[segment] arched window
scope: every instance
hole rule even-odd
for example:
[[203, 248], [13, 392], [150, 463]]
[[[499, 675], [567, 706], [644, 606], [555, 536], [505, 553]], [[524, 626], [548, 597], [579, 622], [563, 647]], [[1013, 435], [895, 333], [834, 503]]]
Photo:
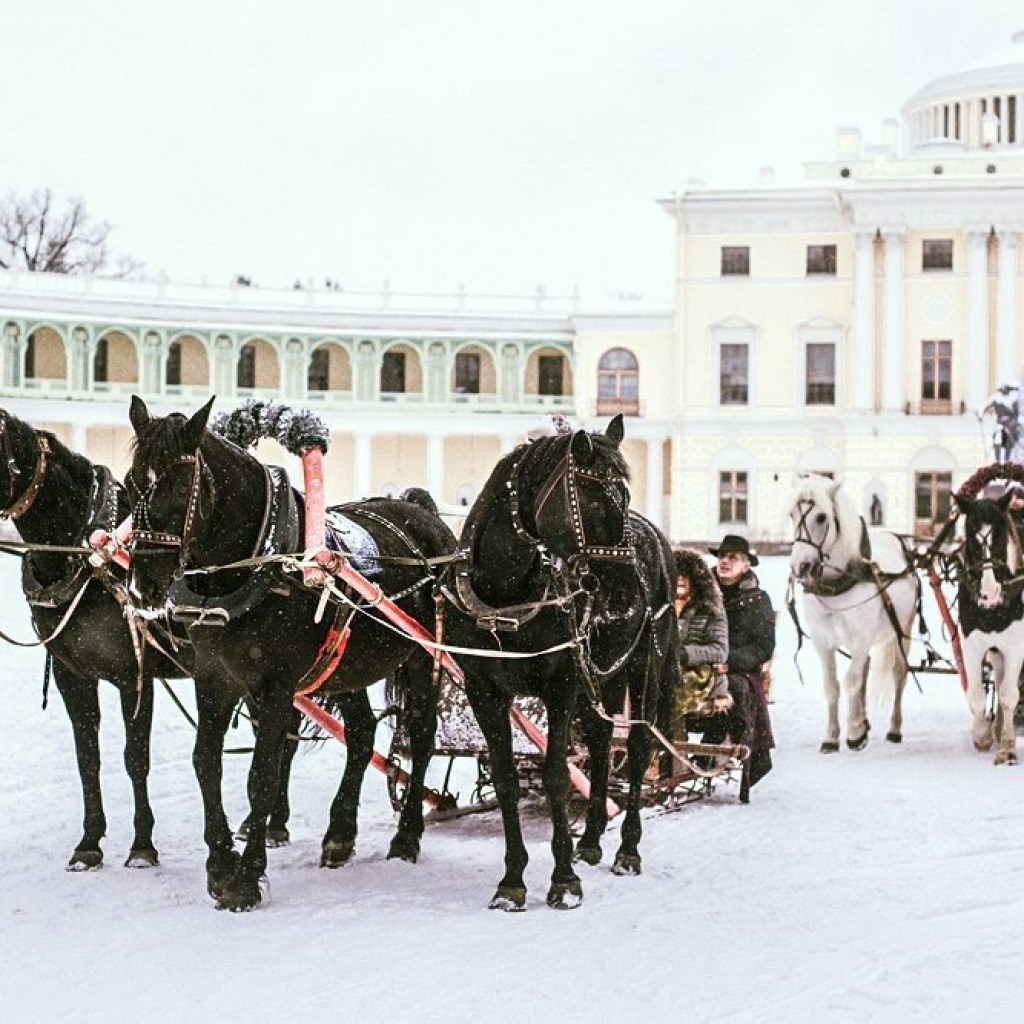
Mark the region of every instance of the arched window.
[[639, 415], [639, 385], [638, 362], [633, 353], [623, 348], [613, 348], [604, 353], [599, 361], [598, 372], [598, 388], [597, 415], [612, 415], [616, 413], [631, 415]]
[[330, 374], [330, 350], [325, 346], [320, 346], [311, 353], [307, 371], [307, 391], [325, 391], [329, 390]]

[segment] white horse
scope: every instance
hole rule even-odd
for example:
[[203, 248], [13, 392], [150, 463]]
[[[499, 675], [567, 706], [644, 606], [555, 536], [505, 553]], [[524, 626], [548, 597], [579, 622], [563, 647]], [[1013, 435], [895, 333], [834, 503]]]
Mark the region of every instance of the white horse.
[[919, 582], [898, 536], [883, 529], [868, 529], [840, 485], [822, 476], [812, 475], [801, 481], [790, 508], [794, 539], [790, 563], [791, 575], [802, 586], [809, 636], [821, 660], [829, 723], [821, 751], [828, 754], [839, 750], [839, 681], [835, 655], [843, 650], [851, 659], [843, 680], [847, 703], [847, 746], [856, 751], [867, 746], [869, 727], [866, 704], [868, 676], [871, 669], [873, 698], [882, 699], [891, 690], [892, 708], [887, 739], [897, 744], [902, 738], [902, 697], [908, 670], [908, 648], [913, 620], [919, 601]]
[[[965, 516], [965, 544], [958, 590], [959, 625], [967, 680], [967, 697], [973, 720], [972, 733], [974, 745], [980, 751], [988, 751], [993, 743], [993, 721], [998, 742], [995, 764], [1017, 764], [1014, 714], [1019, 698], [1019, 679], [1024, 658], [1024, 614], [1021, 540], [1018, 529], [1008, 509], [1009, 498], [972, 500], [958, 495], [957, 502]], [[991, 716], [984, 667], [986, 661], [990, 667], [993, 706]]]

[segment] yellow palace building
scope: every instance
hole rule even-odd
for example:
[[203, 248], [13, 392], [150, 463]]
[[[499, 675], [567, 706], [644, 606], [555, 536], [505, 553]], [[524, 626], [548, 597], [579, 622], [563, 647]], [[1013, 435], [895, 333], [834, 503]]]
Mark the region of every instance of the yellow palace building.
[[367, 295], [312, 288], [279, 291], [236, 284], [220, 287], [0, 272], [0, 406], [55, 433], [76, 449], [122, 473], [128, 456], [127, 396], [140, 392], [156, 412], [195, 408], [212, 393], [222, 411], [251, 396], [316, 409], [332, 430], [326, 473], [332, 502], [423, 485], [448, 505], [470, 504], [499, 456], [530, 434], [549, 429], [551, 413], [594, 427], [619, 410], [625, 414], [634, 504], [679, 540], [712, 540], [734, 531], [761, 543], [785, 538], [787, 500], [797, 474], [814, 469], [842, 479], [867, 516], [901, 531], [923, 533], [946, 514], [951, 489], [991, 456], [987, 398], [1001, 382], [1018, 383], [1023, 363], [1020, 239], [1024, 226], [1024, 32], [1008, 46], [969, 67], [925, 84], [868, 144], [856, 128], [839, 129], [833, 158], [807, 163], [801, 183], [783, 186], [766, 168], [750, 189], [721, 189], [695, 181], [659, 203], [675, 226], [677, 270], [673, 309], [645, 311], [633, 303], [592, 311], [574, 297], [510, 297]]

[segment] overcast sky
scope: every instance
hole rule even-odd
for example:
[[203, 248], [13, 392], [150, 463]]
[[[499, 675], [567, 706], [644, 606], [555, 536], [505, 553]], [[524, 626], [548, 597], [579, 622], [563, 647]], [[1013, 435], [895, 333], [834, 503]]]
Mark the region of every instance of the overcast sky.
[[387, 278], [393, 289], [525, 293], [542, 284], [554, 295], [579, 287], [591, 299], [623, 292], [639, 292], [646, 307], [666, 301], [673, 271], [672, 220], [654, 204], [695, 176], [711, 185], [754, 183], [759, 165], [773, 164], [781, 178], [797, 177], [802, 160], [831, 158], [838, 125], [860, 125], [868, 143], [878, 141], [878, 129], [922, 84], [1004, 46], [1024, 24], [1022, 0], [522, 0], [174, 0], [0, 0], [0, 190], [26, 192], [39, 185], [85, 197], [93, 213], [114, 224], [113, 248], [145, 260], [149, 273], [219, 283], [244, 272], [266, 287], [334, 277], [350, 290], [375, 289]]

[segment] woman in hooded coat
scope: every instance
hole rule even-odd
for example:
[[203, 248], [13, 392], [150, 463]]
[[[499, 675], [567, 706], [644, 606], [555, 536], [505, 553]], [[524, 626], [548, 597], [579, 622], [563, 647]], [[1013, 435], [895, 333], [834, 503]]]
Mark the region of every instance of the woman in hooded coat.
[[672, 723], [673, 732], [681, 741], [687, 737], [686, 715], [696, 713], [706, 714], [727, 710], [731, 704], [726, 678], [721, 669], [728, 657], [728, 626], [720, 590], [712, 572], [701, 552], [680, 547], [673, 552], [677, 579], [675, 606], [678, 618], [680, 667], [682, 680], [673, 696]]

